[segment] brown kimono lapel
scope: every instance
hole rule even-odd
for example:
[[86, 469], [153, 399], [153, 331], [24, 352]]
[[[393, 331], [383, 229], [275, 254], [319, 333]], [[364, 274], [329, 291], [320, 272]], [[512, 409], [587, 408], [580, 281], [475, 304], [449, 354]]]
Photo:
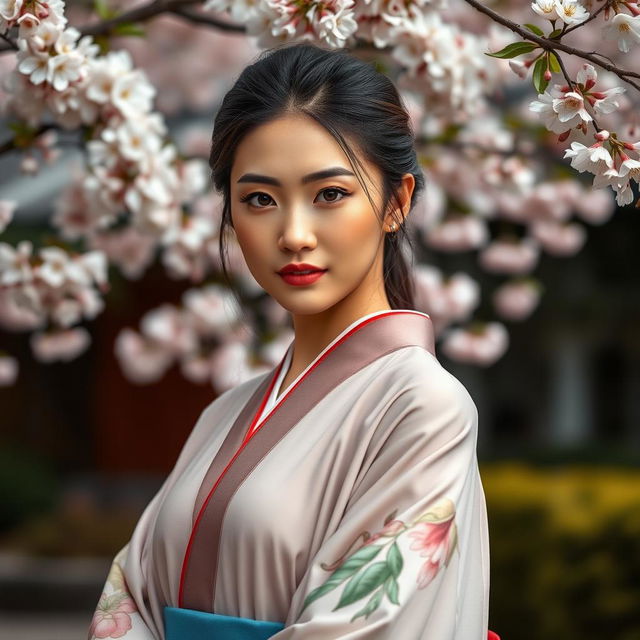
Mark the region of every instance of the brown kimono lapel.
[[183, 558], [178, 601], [178, 607], [207, 611], [213, 607], [221, 529], [226, 509], [236, 490], [268, 452], [323, 398], [334, 388], [361, 369], [381, 357], [405, 346], [421, 346], [435, 355], [433, 327], [430, 318], [423, 314], [409, 310], [392, 310], [385, 314], [376, 315], [356, 325], [319, 358], [294, 386], [289, 389], [249, 438], [245, 438], [257, 418], [274, 384], [284, 360], [259, 385], [238, 416], [206, 473], [196, 499], [192, 532]]

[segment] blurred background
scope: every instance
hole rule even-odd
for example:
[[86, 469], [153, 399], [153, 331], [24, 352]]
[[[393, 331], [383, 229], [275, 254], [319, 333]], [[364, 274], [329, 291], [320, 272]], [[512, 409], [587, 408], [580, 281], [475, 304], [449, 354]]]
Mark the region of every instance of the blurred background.
[[[571, 255], [542, 251], [531, 273], [545, 288], [538, 304], [520, 319], [501, 317], [490, 297], [470, 297], [475, 320], [494, 321], [496, 314], [508, 329], [508, 341], [485, 362], [475, 361], [452, 348], [435, 346], [440, 360], [469, 389], [480, 415], [478, 451], [489, 516], [491, 551], [490, 627], [505, 640], [538, 640], [542, 638], [639, 640], [640, 636], [640, 266], [637, 247], [640, 230], [639, 210], [630, 205], [612, 207], [606, 223], [584, 224], [584, 243]], [[274, 364], [290, 340], [285, 316], [248, 281], [242, 266], [236, 266], [249, 293], [241, 320], [249, 329], [241, 344], [274, 346], [234, 379], [221, 371], [238, 364], [233, 358], [221, 359], [206, 376], [191, 374], [174, 358], [145, 379], [114, 346], [124, 329], [138, 326], [149, 311], [164, 304], [179, 305], [194, 283], [187, 277], [167, 277], [167, 262], [152, 255], [133, 278], [111, 266], [104, 310], [84, 324], [91, 344], [76, 357], [45, 362], [35, 354], [30, 333], [0, 325], [0, 348], [20, 362], [16, 382], [0, 388], [0, 636], [36, 640], [85, 637], [113, 557], [128, 540], [141, 513], [162, 483], [202, 410], [225, 388]], [[146, 38], [112, 38], [111, 49], [127, 48], [158, 89], [155, 104], [184, 153], [204, 156], [217, 104], [239, 70], [260, 50], [244, 33], [228, 33], [165, 15], [146, 24]], [[57, 157], [30, 176], [21, 151], [0, 154], [0, 200], [17, 201], [16, 215], [0, 240], [13, 245], [23, 240], [45, 245], [59, 230], [51, 221], [70, 175], [82, 157], [82, 146], [72, 132], [60, 132]], [[417, 260], [442, 274], [469, 273], [482, 292], [496, 287], [505, 277], [478, 266], [478, 246], [456, 251], [425, 242], [417, 247]], [[534, 97], [531, 86], [505, 85], [505, 110]], [[87, 3], [70, 3], [74, 23], [85, 24], [96, 15]], [[431, 292], [424, 287], [421, 309], [437, 317]], [[0, 142], [11, 138], [11, 113], [0, 120]], [[505, 221], [485, 215], [486, 228], [495, 237]], [[553, 176], [572, 176], [589, 201], [588, 183], [571, 170]], [[432, 162], [433, 194], [445, 172]], [[551, 155], [554, 143], [544, 136], [537, 141]], [[220, 274], [212, 268], [206, 283], [222, 283]], [[449, 192], [443, 211], [459, 206]], [[194, 71], [188, 83], [180, 71], [186, 64]], [[7, 75], [12, 65], [7, 54], [1, 57]], [[437, 206], [424, 202], [425, 217]], [[224, 385], [211, 384], [217, 374], [225, 379]], [[442, 337], [447, 337], [448, 322], [441, 321]], [[282, 332], [269, 334], [269, 321]]]

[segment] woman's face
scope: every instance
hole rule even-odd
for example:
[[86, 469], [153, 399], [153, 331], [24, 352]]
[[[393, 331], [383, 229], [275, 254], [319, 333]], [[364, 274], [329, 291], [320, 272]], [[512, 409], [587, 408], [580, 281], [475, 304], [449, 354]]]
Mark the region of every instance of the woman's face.
[[[332, 136], [320, 125], [305, 115], [283, 117], [260, 126], [248, 134], [237, 147], [231, 174], [231, 216], [237, 239], [251, 273], [262, 288], [291, 313], [304, 315], [320, 313], [340, 304], [361, 312], [390, 307], [384, 291], [382, 275], [383, 241], [391, 219], [380, 221], [353, 171], [346, 155]], [[308, 263], [326, 271], [313, 282], [300, 285], [287, 282], [278, 272], [289, 263]], [[362, 175], [377, 207], [381, 202], [381, 174], [377, 167], [362, 160], [369, 177]]]

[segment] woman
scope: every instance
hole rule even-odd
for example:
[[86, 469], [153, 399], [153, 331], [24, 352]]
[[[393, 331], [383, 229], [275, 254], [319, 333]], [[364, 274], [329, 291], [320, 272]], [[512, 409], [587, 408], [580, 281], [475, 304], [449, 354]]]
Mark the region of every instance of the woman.
[[297, 640], [304, 638], [486, 640], [488, 633], [489, 547], [485, 500], [476, 458], [477, 410], [465, 387], [439, 364], [435, 356], [430, 316], [413, 309], [411, 279], [402, 251], [406, 219], [424, 185], [407, 113], [391, 80], [346, 51], [328, 51], [308, 43], [270, 49], [244, 70], [225, 98], [215, 120], [210, 160], [215, 188], [222, 193], [221, 255], [226, 231], [232, 229], [255, 280], [290, 313], [296, 335], [278, 366], [223, 393], [203, 411], [164, 484], [143, 513], [128, 544], [116, 556], [90, 630], [90, 638], [163, 639], [196, 638]]

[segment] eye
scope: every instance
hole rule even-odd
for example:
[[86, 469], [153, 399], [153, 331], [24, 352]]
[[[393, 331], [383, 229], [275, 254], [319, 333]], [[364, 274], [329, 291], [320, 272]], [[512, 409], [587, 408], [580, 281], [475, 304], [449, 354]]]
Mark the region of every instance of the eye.
[[338, 187], [329, 187], [320, 191], [320, 193], [336, 193], [341, 194], [342, 197], [338, 198], [333, 197], [328, 200], [324, 201], [330, 203], [337, 202], [349, 196], [351, 194], [345, 190]]
[[[273, 201], [273, 199], [267, 194], [263, 192], [254, 192], [249, 194], [248, 194], [240, 198], [240, 201], [244, 203], [250, 201], [253, 197], [258, 196], [265, 196]], [[252, 205], [252, 206], [256, 206], [259, 208], [264, 208], [250, 202], [248, 203]]]

